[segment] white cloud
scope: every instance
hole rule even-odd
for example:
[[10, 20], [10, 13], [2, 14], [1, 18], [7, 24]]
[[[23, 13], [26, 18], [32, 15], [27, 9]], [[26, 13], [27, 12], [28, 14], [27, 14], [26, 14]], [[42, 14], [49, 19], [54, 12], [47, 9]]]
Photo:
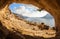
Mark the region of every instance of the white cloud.
[[39, 10], [39, 8], [30, 4], [31, 5], [27, 5], [21, 6], [17, 8], [15, 7], [14, 11], [16, 15], [17, 14], [18, 14], [29, 17], [43, 17], [47, 15], [48, 13], [48, 12], [44, 10], [40, 11], [37, 11], [38, 8]]

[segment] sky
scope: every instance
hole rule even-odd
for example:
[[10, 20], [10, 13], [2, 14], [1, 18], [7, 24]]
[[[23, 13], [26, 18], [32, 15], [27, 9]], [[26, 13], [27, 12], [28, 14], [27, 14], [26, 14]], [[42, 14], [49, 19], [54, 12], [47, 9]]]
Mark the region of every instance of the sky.
[[46, 10], [38, 11], [39, 8], [31, 4], [27, 4], [17, 3], [12, 3], [9, 7], [9, 8], [11, 11], [12, 12], [15, 14], [20, 15], [21, 15], [27, 20], [31, 21], [35, 21], [39, 23], [39, 22], [43, 22], [48, 25], [52, 27], [53, 26], [55, 26], [55, 24], [53, 16], [50, 15], [49, 12], [45, 11]]
[[[24, 16], [31, 17], [43, 17], [48, 14], [48, 12], [44, 10], [40, 11], [37, 11], [38, 8], [39, 10], [39, 8], [30, 4], [21, 4], [17, 3], [19, 4], [14, 3], [10, 5], [10, 10], [15, 13], [20, 14]], [[13, 5], [14, 5], [14, 6], [13, 7]], [[22, 11], [23, 11], [23, 12], [22, 13]]]

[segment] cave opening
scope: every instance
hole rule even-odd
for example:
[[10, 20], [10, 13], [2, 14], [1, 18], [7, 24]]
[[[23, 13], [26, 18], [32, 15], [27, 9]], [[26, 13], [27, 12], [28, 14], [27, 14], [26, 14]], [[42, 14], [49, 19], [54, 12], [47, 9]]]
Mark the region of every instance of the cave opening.
[[[31, 4], [27, 4], [19, 3], [13, 3], [9, 5], [9, 10], [10, 10], [12, 14], [14, 14], [19, 18], [21, 19], [19, 20], [22, 20], [31, 26], [32, 26], [32, 25], [36, 27], [33, 27], [32, 31], [33, 30], [38, 30], [36, 26], [40, 27], [38, 28], [40, 29], [41, 28], [41, 30], [54, 30], [53, 34], [51, 34], [55, 36], [54, 33], [55, 35], [54, 31], [55, 33], [55, 20], [53, 16], [48, 12], [44, 9], [40, 8], [37, 7]], [[48, 34], [47, 32], [46, 34]], [[41, 27], [41, 26], [42, 26], [43, 27]]]
[[[47, 25], [51, 27], [55, 27], [55, 19], [54, 18], [50, 13], [43, 9], [37, 7], [31, 4], [27, 4], [19, 3], [14, 3], [10, 4], [9, 8], [12, 13], [15, 14], [20, 17], [20, 16], [24, 19], [28, 21], [29, 21], [33, 22], [31, 21], [41, 23], [39, 22], [44, 23]], [[37, 18], [37, 19], [36, 20], [36, 18]]]

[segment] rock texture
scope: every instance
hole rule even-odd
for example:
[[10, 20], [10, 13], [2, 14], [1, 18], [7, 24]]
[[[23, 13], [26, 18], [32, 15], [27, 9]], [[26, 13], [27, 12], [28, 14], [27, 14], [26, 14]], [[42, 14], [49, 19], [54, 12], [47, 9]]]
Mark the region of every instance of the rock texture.
[[[4, 35], [0, 36], [3, 39], [5, 38], [8, 39], [8, 37], [6, 38], [7, 35], [12, 35], [8, 33], [12, 33], [13, 36], [16, 36], [16, 39], [18, 38], [20, 38], [19, 36], [21, 36], [21, 38], [25, 39], [24, 36], [22, 34], [27, 34], [28, 33], [29, 36], [29, 33], [30, 33], [31, 36], [33, 36], [31, 33], [33, 33], [34, 34], [34, 36], [37, 36], [36, 32], [32, 30], [31, 30], [32, 32], [29, 32], [30, 31], [30, 29], [27, 30], [21, 26], [24, 26], [24, 25], [20, 25], [20, 24], [26, 24], [27, 26], [30, 26], [26, 24], [26, 23], [20, 20], [17, 19], [14, 14], [12, 14], [9, 12], [9, 9], [8, 9], [9, 4], [13, 3], [13, 2], [17, 2], [17, 3], [27, 3], [27, 4], [32, 4], [39, 7], [39, 8], [43, 8], [49, 12], [50, 12], [51, 15], [53, 15], [54, 18], [55, 18], [56, 31], [57, 30], [57, 33], [56, 33], [57, 34], [56, 36], [55, 39], [60, 39], [60, 34], [59, 34], [60, 33], [60, 1], [59, 0], [2, 0], [0, 1], [0, 31], [1, 31], [1, 33]], [[37, 33], [39, 33], [39, 31], [37, 31]], [[22, 34], [19, 34], [19, 33], [22, 33]], [[19, 26], [17, 27], [17, 26]], [[15, 35], [14, 34], [15, 33]], [[28, 30], [29, 30], [29, 31]], [[28, 32], [29, 32], [29, 33]], [[34, 33], [33, 33], [34, 32]], [[35, 34], [34, 33], [35, 33]], [[44, 36], [43, 36], [44, 37]], [[13, 39], [13, 38], [12, 38]], [[14, 39], [15, 39], [15, 38]], [[54, 39], [54, 38], [53, 39]]]

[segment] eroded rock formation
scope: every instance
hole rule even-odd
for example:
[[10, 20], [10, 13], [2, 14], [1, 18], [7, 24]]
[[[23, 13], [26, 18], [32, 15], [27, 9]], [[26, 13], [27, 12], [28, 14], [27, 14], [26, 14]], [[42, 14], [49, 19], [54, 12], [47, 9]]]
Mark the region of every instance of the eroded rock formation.
[[[17, 3], [27, 3], [27, 4], [32, 4], [39, 7], [39, 8], [43, 8], [49, 12], [50, 12], [51, 15], [53, 15], [54, 18], [55, 18], [55, 25], [56, 25], [57, 34], [56, 37], [57, 39], [59, 39], [60, 35], [59, 33], [60, 33], [60, 4], [59, 5], [60, 1], [59, 0], [2, 0], [0, 1], [0, 21], [2, 23], [2, 25], [0, 25], [1, 27], [0, 28], [2, 29], [0, 31], [2, 30], [2, 32], [5, 32], [3, 33], [5, 35], [6, 34], [6, 37], [9, 34], [9, 31], [11, 33], [11, 32], [16, 32], [16, 29], [18, 33], [16, 34], [19, 35], [20, 32], [19, 32], [20, 31], [24, 32], [25, 34], [26, 32], [24, 32], [25, 29], [20, 27], [22, 25], [19, 25], [20, 22], [22, 23], [23, 22], [24, 23], [23, 21], [22, 22], [15, 17], [15, 15], [12, 14], [12, 18], [11, 15], [9, 15], [10, 13], [8, 9], [9, 4], [13, 3], [13, 2], [17, 2]], [[30, 35], [32, 35], [31, 32]], [[15, 27], [18, 26], [18, 27]], [[7, 17], [7, 16], [9, 16]], [[14, 19], [12, 20], [12, 19]], [[16, 24], [16, 23], [18, 23]], [[12, 28], [12, 27], [14, 27]], [[28, 33], [28, 32], [27, 32]], [[35, 32], [34, 32], [35, 33]], [[22, 37], [23, 37], [23, 36]], [[5, 38], [5, 37], [4, 38]]]

